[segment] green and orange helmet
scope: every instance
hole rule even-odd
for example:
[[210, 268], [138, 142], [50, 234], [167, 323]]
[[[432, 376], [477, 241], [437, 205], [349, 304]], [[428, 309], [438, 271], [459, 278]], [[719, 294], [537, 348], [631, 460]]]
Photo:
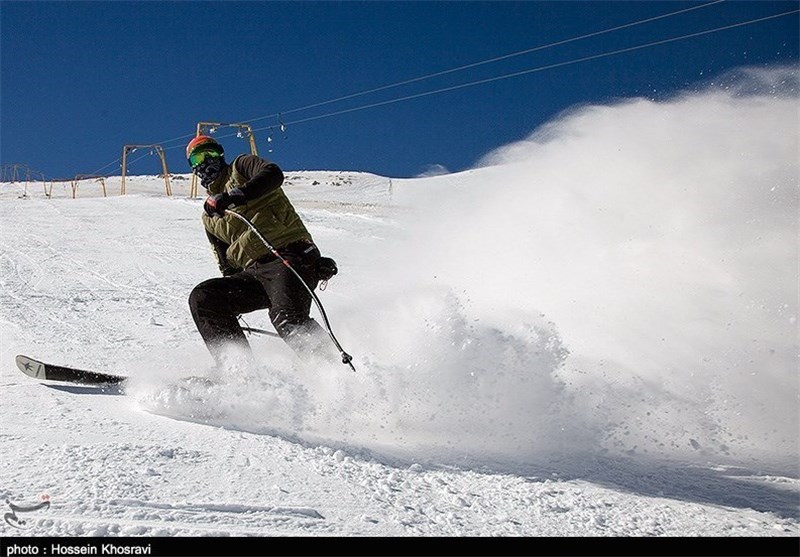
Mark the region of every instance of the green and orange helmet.
[[220, 143], [208, 136], [202, 135], [198, 135], [189, 142], [186, 148], [186, 156], [191, 168], [194, 169], [209, 157], [222, 157], [224, 154], [224, 149]]

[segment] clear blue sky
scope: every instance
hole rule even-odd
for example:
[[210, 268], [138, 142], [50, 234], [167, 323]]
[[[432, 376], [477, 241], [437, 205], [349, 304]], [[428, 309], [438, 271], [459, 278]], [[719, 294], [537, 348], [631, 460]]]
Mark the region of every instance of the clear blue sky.
[[[469, 167], [489, 150], [522, 138], [563, 110], [580, 103], [600, 103], [631, 96], [661, 98], [681, 89], [698, 87], [741, 65], [798, 64], [798, 13], [571, 64], [580, 59], [740, 23], [798, 9], [798, 1], [726, 1], [677, 15], [386, 89], [305, 110], [294, 109], [614, 28], [711, 2], [649, 1], [405, 2], [120, 1], [62, 2], [1, 0], [0, 5], [1, 40], [0, 109], [0, 164], [24, 163], [50, 177], [65, 178], [81, 173], [118, 174], [123, 144], [160, 143], [167, 149], [170, 172], [188, 172], [182, 149], [200, 121], [252, 122], [260, 152], [287, 170], [356, 170], [396, 177], [414, 176], [437, 164], [455, 172]], [[401, 98], [557, 64], [561, 66], [396, 102]], [[129, 166], [132, 174], [153, 174], [159, 171], [156, 157], [145, 157]], [[247, 144], [234, 136], [220, 139], [230, 155], [247, 150]], [[276, 128], [281, 121], [287, 124], [285, 133]]]

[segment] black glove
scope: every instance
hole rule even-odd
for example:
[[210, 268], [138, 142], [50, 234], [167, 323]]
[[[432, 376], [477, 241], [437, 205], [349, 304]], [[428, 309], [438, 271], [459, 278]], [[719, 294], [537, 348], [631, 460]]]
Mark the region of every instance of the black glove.
[[204, 204], [204, 209], [207, 215], [211, 217], [216, 216], [223, 216], [229, 207], [242, 205], [246, 202], [244, 194], [240, 189], [235, 189], [225, 192], [208, 197]]
[[316, 263], [316, 270], [319, 281], [327, 281], [339, 272], [336, 263], [332, 258], [324, 257], [320, 257]]

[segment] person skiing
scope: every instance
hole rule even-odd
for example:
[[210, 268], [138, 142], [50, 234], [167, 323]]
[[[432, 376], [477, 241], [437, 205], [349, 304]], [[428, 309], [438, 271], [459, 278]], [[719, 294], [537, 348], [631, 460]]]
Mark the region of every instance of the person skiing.
[[[228, 164], [221, 144], [209, 136], [197, 135], [186, 146], [186, 156], [192, 170], [207, 192], [202, 221], [222, 276], [206, 280], [195, 286], [189, 297], [189, 305], [195, 324], [218, 367], [225, 369], [229, 357], [241, 358], [243, 353], [247, 363], [252, 362], [252, 352], [238, 319], [240, 315], [267, 308], [269, 317], [277, 333], [298, 355], [325, 352], [326, 333], [310, 315], [311, 294], [286, 264], [290, 264], [312, 291], [320, 281], [326, 281], [338, 273], [336, 261], [322, 256], [311, 235], [282, 189], [284, 174], [278, 165], [255, 155], [241, 154]], [[245, 223], [225, 210], [235, 211], [247, 219], [284, 259], [285, 263], [271, 251]]]

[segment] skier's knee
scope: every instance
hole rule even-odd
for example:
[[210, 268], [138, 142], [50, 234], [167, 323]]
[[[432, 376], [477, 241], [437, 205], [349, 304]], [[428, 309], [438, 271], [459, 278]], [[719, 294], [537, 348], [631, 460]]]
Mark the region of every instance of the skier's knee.
[[188, 303], [192, 314], [196, 314], [198, 309], [204, 305], [203, 301], [206, 297], [205, 291], [198, 284], [191, 292], [188, 299]]
[[217, 292], [212, 279], [198, 284], [190, 293], [188, 302], [192, 313], [196, 314], [199, 309], [219, 311], [224, 307], [224, 298]]

